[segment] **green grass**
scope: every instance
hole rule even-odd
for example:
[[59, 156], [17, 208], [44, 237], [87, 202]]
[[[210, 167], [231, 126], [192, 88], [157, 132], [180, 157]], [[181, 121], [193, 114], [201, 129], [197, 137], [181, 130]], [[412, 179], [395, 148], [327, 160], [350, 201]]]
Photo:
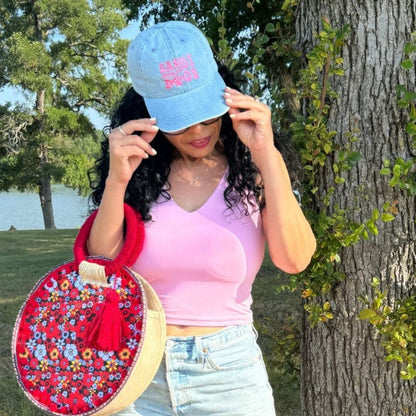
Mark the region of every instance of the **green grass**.
[[[72, 258], [72, 247], [77, 230], [36, 230], [34, 231], [8, 231], [0, 232], [0, 363], [0, 416], [40, 416], [45, 414], [30, 403], [18, 386], [14, 373], [11, 357], [11, 341], [14, 322], [21, 306], [37, 281], [52, 268]], [[267, 255], [253, 289], [253, 309], [259, 336], [259, 343], [262, 348], [275, 398], [278, 416], [300, 416], [299, 395], [299, 371], [298, 334], [300, 315], [300, 303], [298, 295], [286, 293], [276, 295], [275, 288], [283, 278], [272, 265]]]
[[11, 341], [14, 322], [21, 306], [26, 299], [27, 295], [39, 279], [53, 267], [72, 258], [72, 247], [76, 230], [63, 230], [37, 231], [12, 231], [0, 232], [0, 328], [2, 335], [0, 339], [0, 416], [39, 416], [44, 414], [30, 403], [17, 385], [11, 360]]

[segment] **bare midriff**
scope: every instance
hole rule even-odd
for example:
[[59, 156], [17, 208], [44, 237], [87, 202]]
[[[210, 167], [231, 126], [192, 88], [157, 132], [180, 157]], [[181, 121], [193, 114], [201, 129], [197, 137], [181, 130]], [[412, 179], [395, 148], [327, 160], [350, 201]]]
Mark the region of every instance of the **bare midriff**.
[[212, 334], [226, 327], [207, 327], [195, 326], [175, 325], [167, 324], [167, 336], [182, 337], [202, 335]]

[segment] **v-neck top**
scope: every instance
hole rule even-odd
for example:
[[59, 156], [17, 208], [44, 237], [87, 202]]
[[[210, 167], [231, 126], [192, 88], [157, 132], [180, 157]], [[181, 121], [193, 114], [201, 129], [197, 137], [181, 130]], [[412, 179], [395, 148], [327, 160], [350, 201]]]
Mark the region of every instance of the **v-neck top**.
[[251, 290], [253, 282], [263, 260], [265, 248], [265, 241], [260, 213], [258, 209], [249, 209], [249, 215], [245, 215], [240, 203], [231, 210], [227, 208], [223, 194], [227, 185], [226, 172], [210, 197], [199, 209], [189, 212], [178, 206], [172, 198], [167, 200], [161, 196], [151, 207], [152, 220], [145, 224], [145, 239], [143, 249], [132, 269], [146, 278], [158, 295], [164, 308], [167, 324], [195, 326], [220, 326], [248, 324], [253, 320], [251, 308], [252, 301]]

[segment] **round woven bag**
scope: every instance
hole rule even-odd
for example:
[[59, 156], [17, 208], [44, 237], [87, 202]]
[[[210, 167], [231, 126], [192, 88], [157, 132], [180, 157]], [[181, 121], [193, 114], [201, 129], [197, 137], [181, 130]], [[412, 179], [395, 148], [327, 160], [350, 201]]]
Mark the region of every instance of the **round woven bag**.
[[125, 243], [119, 256], [113, 260], [101, 257], [88, 257], [86, 244], [97, 210], [90, 216], [81, 228], [74, 245], [74, 260], [61, 264], [50, 271], [38, 281], [20, 310], [15, 325], [12, 344], [13, 361], [18, 381], [28, 398], [42, 410], [54, 415], [110, 415], [122, 409], [135, 401], [150, 383], [158, 368], [164, 352], [166, 333], [166, 325], [162, 306], [156, 294], [146, 280], [129, 268], [135, 261], [143, 245], [144, 227], [136, 212], [126, 203], [124, 207], [126, 222]]

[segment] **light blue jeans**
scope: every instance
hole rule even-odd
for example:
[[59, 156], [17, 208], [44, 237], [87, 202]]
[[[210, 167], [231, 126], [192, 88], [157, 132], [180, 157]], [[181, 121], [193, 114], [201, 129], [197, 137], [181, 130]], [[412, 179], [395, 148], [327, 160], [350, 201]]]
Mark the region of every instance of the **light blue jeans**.
[[138, 400], [116, 415], [118, 416], [212, 416], [216, 415], [229, 416], [275, 416], [274, 403], [271, 389], [260, 349], [256, 343], [257, 335], [252, 325], [230, 326], [213, 334], [193, 337], [167, 337], [165, 356], [155, 377], [150, 385]]

